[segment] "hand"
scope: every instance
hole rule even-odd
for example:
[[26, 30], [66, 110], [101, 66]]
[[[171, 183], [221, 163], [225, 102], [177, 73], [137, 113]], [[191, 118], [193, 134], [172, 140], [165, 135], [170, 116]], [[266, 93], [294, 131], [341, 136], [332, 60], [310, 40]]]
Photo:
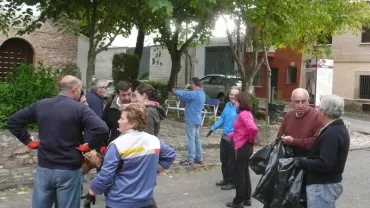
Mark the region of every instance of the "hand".
[[206, 136], [207, 137], [209, 137], [213, 132], [213, 130], [209, 130], [209, 131]]
[[300, 168], [300, 161], [303, 159], [301, 158], [294, 158], [294, 163], [295, 167]]
[[170, 93], [174, 94], [174, 89], [170, 89]]
[[281, 138], [283, 143], [289, 145], [293, 144], [293, 142], [294, 138], [290, 136], [282, 136]]
[[76, 147], [76, 149], [82, 152], [89, 152], [90, 150], [89, 146], [87, 145], [89, 144], [82, 144], [84, 145], [80, 145], [79, 147]]
[[104, 155], [105, 151], [106, 153], [107, 147], [105, 146], [101, 146], [103, 147], [100, 147], [99, 151], [101, 155]]
[[39, 141], [31, 141], [27, 144], [28, 148], [33, 149], [37, 149], [40, 143]]
[[[89, 192], [86, 196], [86, 199], [84, 203], [84, 207], [90, 207], [91, 204], [95, 205], [96, 201], [95, 194], [94, 192], [94, 195], [90, 194], [90, 189]], [[91, 192], [93, 193], [92, 190]]]
[[161, 172], [165, 171], [165, 168], [159, 164], [158, 163], [157, 172], [157, 173], [161, 173]]

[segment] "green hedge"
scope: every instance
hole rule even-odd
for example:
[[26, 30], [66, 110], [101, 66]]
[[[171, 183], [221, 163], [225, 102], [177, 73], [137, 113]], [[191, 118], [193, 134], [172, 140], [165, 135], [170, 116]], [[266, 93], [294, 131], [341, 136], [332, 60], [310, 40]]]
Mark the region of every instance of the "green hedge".
[[[8, 117], [12, 114], [19, 110], [24, 108], [37, 101], [41, 99], [55, 96], [58, 92], [56, 84], [58, 78], [57, 73], [48, 69], [43, 66], [35, 67], [31, 65], [27, 64], [19, 64], [7, 77], [7, 83], [0, 83], [0, 128], [5, 130]], [[35, 128], [35, 125], [31, 126]]]
[[155, 89], [156, 89], [161, 99], [160, 98], [160, 103], [163, 105], [166, 100], [167, 100], [169, 91], [168, 90], [167, 84], [160, 82], [156, 81], [152, 81], [142, 80], [140, 82], [142, 83], [149, 84]]
[[121, 80], [131, 81], [132, 80], [137, 80], [139, 71], [139, 68], [140, 62], [138, 58], [135, 54], [119, 53], [121, 54], [114, 54], [112, 62], [112, 76], [114, 85], [115, 85]]

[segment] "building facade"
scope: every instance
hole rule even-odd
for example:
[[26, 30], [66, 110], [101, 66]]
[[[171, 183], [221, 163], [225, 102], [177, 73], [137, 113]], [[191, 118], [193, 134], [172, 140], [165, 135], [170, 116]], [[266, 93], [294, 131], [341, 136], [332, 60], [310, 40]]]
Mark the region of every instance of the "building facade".
[[12, 27], [8, 32], [8, 36], [0, 35], [0, 79], [4, 80], [8, 72], [12, 70], [15, 63], [26, 62], [36, 65], [38, 65], [41, 61], [44, 66], [54, 68], [62, 67], [68, 64], [76, 64], [81, 69], [82, 75], [84, 71], [86, 71], [87, 60], [88, 40], [84, 37], [80, 37], [70, 34], [61, 33], [56, 27], [46, 22], [41, 28], [30, 34], [20, 36], [16, 35], [20, 28]]

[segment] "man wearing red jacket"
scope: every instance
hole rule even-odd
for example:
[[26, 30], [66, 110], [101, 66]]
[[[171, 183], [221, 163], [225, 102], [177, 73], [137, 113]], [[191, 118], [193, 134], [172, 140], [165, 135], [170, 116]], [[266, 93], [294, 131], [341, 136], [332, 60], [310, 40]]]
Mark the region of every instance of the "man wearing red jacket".
[[311, 148], [316, 138], [319, 134], [320, 130], [323, 126], [321, 122], [320, 123], [319, 111], [309, 106], [309, 96], [308, 91], [302, 88], [296, 88], [292, 93], [292, 98], [291, 98], [294, 109], [286, 114], [282, 123], [279, 130], [278, 136], [280, 136], [285, 144], [292, 146], [295, 157], [303, 157], [308, 155]]

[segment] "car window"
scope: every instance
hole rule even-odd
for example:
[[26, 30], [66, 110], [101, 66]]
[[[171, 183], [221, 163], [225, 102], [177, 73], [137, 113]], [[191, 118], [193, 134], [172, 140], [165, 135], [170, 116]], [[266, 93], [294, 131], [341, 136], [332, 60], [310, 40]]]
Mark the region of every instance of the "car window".
[[211, 78], [213, 77], [209, 76], [207, 77], [205, 77], [200, 80], [201, 83], [204, 84], [210, 84], [211, 82]]
[[224, 85], [224, 79], [221, 77], [216, 76], [214, 77], [213, 78], [211, 84], [214, 85]]

